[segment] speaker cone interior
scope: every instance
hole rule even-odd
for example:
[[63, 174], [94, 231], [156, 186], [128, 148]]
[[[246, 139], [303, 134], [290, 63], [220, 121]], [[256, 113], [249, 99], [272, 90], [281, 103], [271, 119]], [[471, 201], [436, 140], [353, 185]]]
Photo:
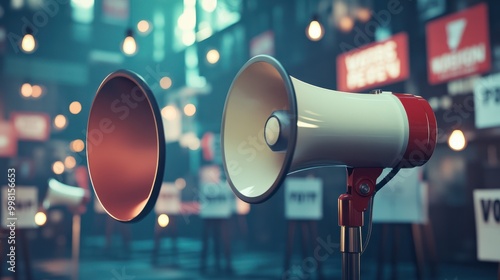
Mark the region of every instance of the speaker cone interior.
[[140, 76], [132, 72], [124, 70], [119, 70], [109, 75], [101, 84], [97, 92], [90, 111], [87, 133], [87, 152], [89, 171], [93, 187], [98, 199], [107, 213], [116, 220], [124, 222], [136, 221], [142, 218], [154, 207], [162, 182], [165, 158], [165, 144], [162, 120], [158, 106], [150, 89]]
[[[296, 101], [293, 86], [287, 73], [280, 63], [268, 56], [259, 56], [252, 59], [244, 65], [234, 80], [226, 101], [221, 132], [222, 150], [225, 168], [231, 186], [239, 198], [245, 201], [253, 203], [260, 202], [270, 197], [277, 189], [282, 182], [290, 166], [295, 146], [295, 138], [291, 137], [284, 143], [279, 138], [277, 129], [265, 123], [276, 124], [276, 119], [269, 117], [276, 111], [288, 115], [290, 124], [296, 123]], [[289, 152], [276, 152], [268, 147], [268, 142], [282, 146], [281, 149]], [[292, 136], [296, 134], [296, 126], [290, 125], [283, 128], [287, 130], [285, 134]], [[264, 134], [269, 135], [266, 143]], [[272, 128], [265, 131], [265, 127]]]

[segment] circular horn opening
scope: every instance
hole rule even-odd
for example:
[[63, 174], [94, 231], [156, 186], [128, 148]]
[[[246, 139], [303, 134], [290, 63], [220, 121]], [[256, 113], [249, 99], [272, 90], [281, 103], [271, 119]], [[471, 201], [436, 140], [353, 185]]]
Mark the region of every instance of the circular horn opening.
[[120, 70], [109, 75], [101, 84], [97, 92], [90, 111], [87, 132], [87, 153], [89, 172], [96, 196], [107, 213], [116, 220], [124, 222], [138, 221], [150, 212], [156, 201], [162, 182], [165, 159], [165, 144], [163, 126], [159, 108], [150, 89], [140, 76], [130, 71]]
[[[221, 132], [221, 141], [224, 167], [229, 184], [237, 196], [245, 202], [258, 203], [265, 201], [276, 191], [286, 177], [294, 154], [296, 138], [297, 109], [295, 93], [290, 77], [279, 62], [272, 57], [261, 55], [249, 60], [238, 73], [233, 81], [226, 100], [223, 117]], [[283, 147], [279, 146], [279, 151], [273, 151], [266, 140], [265, 135], [266, 121], [277, 111], [281, 112], [286, 115], [289, 122], [289, 136]], [[278, 138], [276, 143], [280, 142]]]

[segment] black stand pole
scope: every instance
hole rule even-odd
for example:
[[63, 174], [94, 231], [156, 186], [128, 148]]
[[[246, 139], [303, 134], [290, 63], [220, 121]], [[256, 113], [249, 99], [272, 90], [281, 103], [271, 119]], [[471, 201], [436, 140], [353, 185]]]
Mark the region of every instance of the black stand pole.
[[360, 280], [360, 258], [362, 249], [361, 232], [361, 227], [353, 227], [341, 226], [341, 235], [340, 250], [342, 254], [342, 280]]
[[[19, 229], [21, 230], [18, 230], [19, 237], [23, 246], [23, 258], [25, 266], [26, 278], [27, 280], [31, 280], [32, 278], [32, 273], [30, 256], [29, 251], [28, 243], [27, 239], [25, 235], [25, 231], [23, 229]], [[16, 271], [16, 279], [17, 277], [17, 273], [20, 271]]]

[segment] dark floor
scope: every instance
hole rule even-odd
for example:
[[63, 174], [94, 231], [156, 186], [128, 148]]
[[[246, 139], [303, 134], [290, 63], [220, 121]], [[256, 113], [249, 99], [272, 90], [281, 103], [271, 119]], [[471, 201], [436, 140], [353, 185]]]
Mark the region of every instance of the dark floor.
[[[239, 253], [233, 254], [233, 272], [229, 273], [225, 271], [225, 262], [221, 261], [221, 267], [218, 272], [213, 265], [213, 258], [209, 260], [206, 271], [202, 273], [200, 269], [200, 241], [191, 239], [179, 239], [179, 253], [176, 258], [171, 252], [169, 240], [163, 239], [161, 254], [156, 265], [152, 265], [151, 250], [153, 246], [152, 241], [133, 241], [130, 255], [117, 250], [104, 250], [104, 241], [101, 237], [94, 239], [86, 239], [82, 247], [81, 258], [79, 264], [79, 279], [100, 280], [179, 279], [298, 279], [318, 279], [316, 263], [305, 262], [298, 255], [293, 257], [291, 269], [284, 273], [283, 268], [283, 255], [276, 253], [254, 252], [250, 250], [238, 249]], [[491, 263], [482, 264], [440, 264], [438, 274], [434, 279], [446, 280], [487, 279], [497, 279], [497, 264]], [[33, 269], [32, 273], [33, 279], [45, 279], [56, 280], [71, 279], [72, 264], [69, 258], [48, 259], [44, 260], [35, 258], [32, 265]], [[340, 254], [336, 251], [323, 262], [323, 279], [341, 279]], [[409, 262], [398, 263], [397, 272], [397, 279], [416, 279], [414, 265]], [[377, 279], [377, 266], [375, 260], [362, 260], [362, 279]], [[391, 279], [391, 267], [387, 264], [384, 268], [384, 275], [379, 279]], [[4, 276], [0, 280], [14, 279], [11, 274], [4, 272]], [[424, 279], [432, 279], [427, 267]], [[21, 275], [18, 279], [23, 279], [26, 272], [21, 269]], [[309, 271], [310, 275], [303, 273]]]

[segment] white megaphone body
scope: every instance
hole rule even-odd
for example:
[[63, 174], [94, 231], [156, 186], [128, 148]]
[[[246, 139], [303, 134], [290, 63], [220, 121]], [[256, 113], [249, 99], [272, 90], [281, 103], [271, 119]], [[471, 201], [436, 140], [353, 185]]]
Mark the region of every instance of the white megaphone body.
[[48, 182], [48, 190], [42, 204], [44, 209], [48, 209], [55, 206], [66, 206], [72, 208], [74, 208], [84, 204], [88, 199], [89, 194], [85, 189], [78, 187], [67, 185], [60, 182], [52, 178]]
[[356, 94], [325, 89], [308, 84], [290, 76], [274, 58], [266, 56], [257, 56], [248, 61], [238, 73], [231, 86], [226, 100], [222, 124], [221, 135], [224, 167], [231, 186], [239, 198], [247, 202], [255, 203], [265, 201], [280, 186], [287, 174], [307, 168], [323, 166], [343, 166], [357, 168], [380, 168], [401, 166], [406, 167], [423, 165], [430, 157], [436, 144], [436, 119], [430, 106], [423, 98], [408, 94], [395, 94], [379, 91], [368, 94]]

